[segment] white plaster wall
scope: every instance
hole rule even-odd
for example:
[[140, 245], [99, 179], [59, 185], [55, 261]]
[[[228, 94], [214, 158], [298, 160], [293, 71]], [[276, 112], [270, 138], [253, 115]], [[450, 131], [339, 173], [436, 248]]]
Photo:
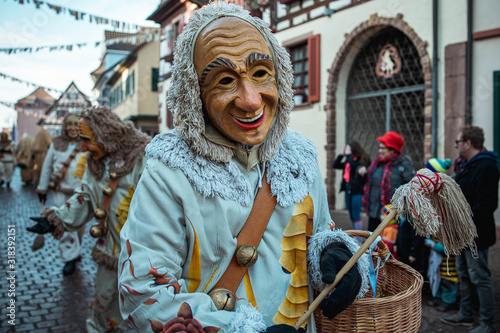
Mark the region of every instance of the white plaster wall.
[[[483, 128], [485, 136], [485, 145], [489, 151], [493, 149], [494, 130], [493, 115], [493, 72], [500, 70], [500, 38], [493, 38], [476, 41], [473, 45], [473, 78], [472, 87], [473, 102], [472, 111], [473, 109], [472, 119], [473, 125]], [[497, 55], [493, 57], [489, 55]]]
[[311, 140], [314, 144], [318, 152], [318, 164], [323, 177], [326, 178], [326, 152], [325, 148], [326, 142], [326, 113], [323, 109], [323, 104], [316, 102], [312, 108], [305, 110], [298, 110], [292, 111], [291, 116], [290, 128], [301, 133], [305, 137]]
[[[444, 155], [445, 146], [444, 137], [445, 127], [444, 129], [445, 117], [445, 96], [444, 92], [445, 86], [445, 49], [447, 45], [466, 42], [467, 38], [467, 4], [465, 0], [460, 0], [456, 1], [438, 1], [438, 90], [437, 117], [438, 121], [437, 128], [438, 137], [437, 148], [438, 155], [434, 157], [443, 159], [451, 157]], [[432, 35], [429, 39], [429, 44], [428, 51], [432, 59]]]
[[475, 32], [480, 31], [493, 29], [500, 28], [500, 1], [496, 0], [483, 0], [474, 2], [473, 17], [473, 29]]

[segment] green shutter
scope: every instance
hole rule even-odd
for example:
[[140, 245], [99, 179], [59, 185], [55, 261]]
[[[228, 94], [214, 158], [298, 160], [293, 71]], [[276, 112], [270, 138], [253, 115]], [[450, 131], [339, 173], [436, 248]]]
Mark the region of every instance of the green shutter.
[[159, 69], [157, 68], [152, 68], [152, 91], [158, 91], [158, 87]]

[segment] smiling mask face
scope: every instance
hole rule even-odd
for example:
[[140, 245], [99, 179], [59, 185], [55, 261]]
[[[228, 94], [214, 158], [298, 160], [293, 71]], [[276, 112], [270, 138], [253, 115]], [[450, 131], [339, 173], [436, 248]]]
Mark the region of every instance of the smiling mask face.
[[211, 121], [220, 132], [233, 141], [248, 145], [260, 144], [265, 139], [274, 118], [278, 101], [278, 94], [274, 66], [271, 56], [271, 52], [265, 40], [258, 30], [246, 21], [233, 17], [223, 17], [208, 24], [200, 33], [195, 43], [194, 64], [198, 75], [201, 91], [201, 97], [205, 111]]
[[95, 141], [93, 133], [89, 126], [85, 122], [84, 120], [80, 120], [79, 123], [80, 138], [83, 140], [81, 149], [83, 152], [88, 151], [91, 153], [94, 160], [98, 160], [107, 155], [106, 151], [102, 148], [100, 144]]
[[65, 128], [67, 136], [71, 139], [77, 139], [79, 135], [79, 131], [78, 116], [74, 115], [69, 115], [71, 116], [68, 116], [65, 122]]

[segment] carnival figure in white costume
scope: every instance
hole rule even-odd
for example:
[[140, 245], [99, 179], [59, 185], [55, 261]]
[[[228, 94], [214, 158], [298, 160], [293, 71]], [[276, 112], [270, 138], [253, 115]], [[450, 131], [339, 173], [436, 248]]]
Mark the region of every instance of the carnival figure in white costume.
[[67, 230], [77, 230], [94, 218], [99, 222], [90, 228], [90, 235], [98, 239], [92, 251], [92, 257], [98, 265], [95, 286], [94, 298], [87, 324], [87, 332], [122, 332], [126, 325], [120, 316], [117, 280], [118, 257], [120, 253], [120, 233], [127, 218], [129, 205], [137, 183], [145, 165], [144, 147], [150, 142], [149, 136], [136, 130], [131, 122], [124, 122], [114, 113], [106, 109], [96, 109], [83, 112], [79, 123], [80, 137], [82, 141], [82, 150], [87, 152], [87, 165], [81, 185], [63, 206], [47, 208], [40, 217], [31, 218], [38, 222], [27, 230], [39, 233], [51, 232], [57, 239]]
[[11, 188], [10, 187], [16, 163], [16, 159], [12, 148], [12, 142], [10, 138], [8, 133], [2, 131], [0, 141], [0, 187], [5, 183], [7, 188]]
[[[358, 244], [341, 231], [335, 229], [329, 213], [323, 179], [317, 165], [317, 155], [313, 143], [287, 128], [292, 102], [292, 71], [288, 54], [280, 45], [262, 20], [252, 17], [240, 7], [219, 2], [196, 11], [177, 41], [168, 104], [174, 115], [175, 132], [157, 135], [145, 150], [149, 159], [132, 201], [127, 222], [121, 234], [122, 250], [119, 262], [119, 283], [121, 312], [139, 332], [294, 332], [293, 324], [306, 309], [313, 296], [312, 286], [319, 290], [334, 280], [336, 273], [358, 248]], [[321, 305], [324, 314], [332, 318], [367, 290], [368, 261], [364, 257], [345, 277], [338, 288]], [[314, 320], [311, 316], [304, 331], [315, 332]]]
[[[37, 194], [42, 205], [46, 202], [47, 194], [50, 190], [52, 194], [54, 205], [58, 207], [62, 206], [73, 194], [76, 188], [80, 185], [83, 172], [77, 172], [77, 161], [81, 164], [80, 169], [83, 171], [85, 167], [84, 152], [81, 151], [81, 142], [79, 134], [78, 121], [78, 115], [71, 113], [64, 117], [60, 135], [54, 138], [45, 157], [37, 189]], [[59, 242], [59, 248], [62, 260], [65, 264], [63, 270], [63, 275], [68, 275], [73, 274], [76, 268], [76, 262], [80, 260], [80, 247], [81, 241], [79, 231], [69, 231], [64, 233]]]

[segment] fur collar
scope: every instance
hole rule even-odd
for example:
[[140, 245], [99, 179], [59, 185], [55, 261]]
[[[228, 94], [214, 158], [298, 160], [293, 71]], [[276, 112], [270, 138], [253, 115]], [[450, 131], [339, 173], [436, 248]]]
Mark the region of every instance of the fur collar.
[[[215, 196], [216, 195], [229, 200], [233, 200], [244, 206], [250, 206], [253, 202], [253, 191], [248, 181], [233, 160], [226, 163], [212, 161], [198, 154], [190, 148], [184, 139], [174, 133], [161, 133], [155, 137], [151, 143], [146, 147], [146, 155], [150, 158], [157, 158], [170, 168], [182, 170], [196, 191], [205, 197]], [[288, 130], [276, 153], [267, 162], [267, 177], [270, 183], [273, 195], [277, 196], [278, 204], [285, 207], [295, 203], [301, 202], [308, 193], [317, 175], [317, 153], [312, 142], [304, 138], [297, 132]]]

